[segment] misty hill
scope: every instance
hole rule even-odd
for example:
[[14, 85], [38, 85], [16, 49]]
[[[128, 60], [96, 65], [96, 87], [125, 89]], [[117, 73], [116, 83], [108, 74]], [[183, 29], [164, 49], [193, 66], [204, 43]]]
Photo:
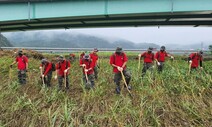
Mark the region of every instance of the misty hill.
[[120, 46], [126, 49], [136, 49], [140, 48], [145, 49], [149, 47], [150, 46], [158, 48], [160, 46], [152, 43], [140, 43], [138, 44], [128, 40], [121, 39], [117, 39], [112, 42], [107, 39], [103, 37], [100, 37], [70, 32], [57, 32], [53, 31], [49, 32], [45, 31], [40, 31], [38, 32], [18, 32], [7, 35], [8, 40], [10, 40], [13, 45], [19, 47], [44, 47], [63, 48], [95, 48], [93, 47], [102, 48], [114, 48], [118, 46]]
[[12, 45], [8, 40], [8, 39], [1, 34], [0, 35], [0, 47], [12, 47]]

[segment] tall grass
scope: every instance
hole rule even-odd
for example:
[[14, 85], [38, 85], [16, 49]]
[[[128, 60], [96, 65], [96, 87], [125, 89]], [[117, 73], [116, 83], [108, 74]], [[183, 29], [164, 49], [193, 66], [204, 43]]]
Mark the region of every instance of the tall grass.
[[[112, 67], [109, 64], [109, 59], [100, 59], [99, 79], [95, 83], [97, 88], [93, 90], [86, 90], [82, 81], [82, 71], [77, 60], [72, 64], [70, 77], [71, 87], [70, 92], [57, 91], [57, 81], [52, 80], [52, 87], [43, 89], [42, 86], [39, 75], [39, 61], [34, 59], [30, 59], [28, 76], [27, 81], [27, 85], [23, 86], [19, 85], [17, 81], [16, 71], [15, 66], [11, 71], [9, 68], [9, 63], [13, 62], [13, 58], [5, 57], [0, 57], [0, 77], [1, 81], [0, 90], [0, 126], [18, 127], [22, 126], [41, 127], [74, 127], [79, 126], [83, 127], [98, 126], [98, 127], [115, 126], [121, 127], [125, 126], [129, 127], [150, 126], [195, 126], [210, 127], [212, 119], [211, 104], [212, 106], [212, 84], [211, 79], [212, 71], [211, 67], [212, 61], [208, 61], [204, 62], [205, 73], [201, 71], [188, 75], [187, 70], [188, 66], [186, 62], [179, 59], [173, 62], [167, 61], [163, 72], [158, 74], [155, 68], [153, 73], [148, 72], [143, 79], [141, 76], [142, 65], [140, 70], [137, 69], [138, 60], [131, 58], [130, 59], [127, 66], [132, 73], [132, 79], [130, 83], [133, 89], [132, 94], [133, 98], [130, 97], [125, 87], [123, 87], [120, 95], [115, 95], [115, 85], [113, 81]], [[109, 58], [108, 54], [101, 53], [99, 57]], [[131, 54], [131, 57], [136, 57], [136, 54]], [[124, 85], [122, 81], [122, 86]]]

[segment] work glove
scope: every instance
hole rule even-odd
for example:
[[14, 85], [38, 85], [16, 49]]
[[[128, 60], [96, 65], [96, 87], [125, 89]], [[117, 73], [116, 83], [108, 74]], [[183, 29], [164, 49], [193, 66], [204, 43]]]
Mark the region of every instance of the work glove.
[[171, 59], [174, 59], [173, 55], [172, 57], [171, 55]]
[[123, 71], [123, 68], [121, 67], [116, 68], [120, 71]]
[[42, 69], [42, 67], [39, 67], [39, 69]]
[[80, 65], [83, 67], [86, 67], [86, 65], [84, 64]]
[[158, 66], [162, 65], [160, 63], [160, 62], [157, 62]]
[[189, 62], [190, 63], [192, 63], [191, 59]]
[[67, 73], [68, 72], [67, 68], [65, 71], [64, 69], [64, 73]]
[[200, 67], [201, 70], [203, 70], [203, 67]]
[[46, 76], [42, 75], [42, 79], [43, 78]]
[[138, 57], [141, 57], [141, 54], [139, 54]]
[[10, 67], [11, 69], [13, 65], [11, 63]]
[[54, 79], [56, 80], [57, 79], [57, 75], [55, 75]]
[[86, 74], [89, 70], [87, 69], [85, 69]]

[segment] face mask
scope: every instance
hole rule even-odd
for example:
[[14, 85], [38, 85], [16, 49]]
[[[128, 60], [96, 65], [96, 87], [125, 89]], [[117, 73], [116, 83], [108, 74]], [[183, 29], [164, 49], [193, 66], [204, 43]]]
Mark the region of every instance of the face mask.
[[63, 63], [64, 60], [59, 60], [60, 63]]
[[122, 53], [120, 52], [116, 52], [116, 54], [120, 55]]

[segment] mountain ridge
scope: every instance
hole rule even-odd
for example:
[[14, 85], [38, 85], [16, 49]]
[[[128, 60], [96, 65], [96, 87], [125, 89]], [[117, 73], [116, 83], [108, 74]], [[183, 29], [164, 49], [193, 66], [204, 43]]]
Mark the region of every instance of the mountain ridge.
[[114, 41], [113, 42], [109, 41], [105, 38], [96, 36], [89, 35], [78, 33], [55, 32], [36, 32], [28, 33], [22, 32], [18, 32], [16, 33], [11, 33], [10, 36], [7, 36], [8, 40], [10, 40], [13, 45], [19, 47], [41, 47], [60, 48], [95, 48], [93, 47], [100, 48], [114, 48], [118, 46], [121, 46], [122, 48], [135, 49], [141, 48], [144, 49], [148, 48], [149, 46], [157, 48], [159, 48], [159, 45], [152, 43], [140, 43], [138, 44], [134, 42], [128, 40], [122, 39], [114, 39]]
[[12, 47], [13, 46], [7, 38], [1, 34], [0, 35], [0, 47]]

